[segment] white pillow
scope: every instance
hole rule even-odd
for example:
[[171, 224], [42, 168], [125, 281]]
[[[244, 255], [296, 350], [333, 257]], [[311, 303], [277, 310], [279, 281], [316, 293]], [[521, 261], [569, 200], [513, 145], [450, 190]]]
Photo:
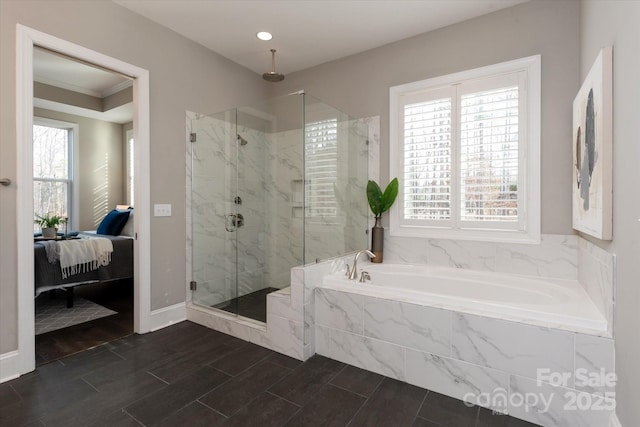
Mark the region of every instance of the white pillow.
[[121, 211], [129, 211], [129, 215], [128, 219], [123, 228], [120, 234], [121, 236], [125, 236], [134, 237], [134, 225], [133, 227], [134, 219], [133, 221], [134, 210], [133, 208], [129, 209], [119, 209], [119, 208], [116, 210]]

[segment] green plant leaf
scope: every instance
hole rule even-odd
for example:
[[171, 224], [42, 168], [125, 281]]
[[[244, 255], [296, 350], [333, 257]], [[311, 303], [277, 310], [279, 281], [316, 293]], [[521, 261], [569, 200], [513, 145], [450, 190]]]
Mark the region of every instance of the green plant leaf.
[[51, 215], [47, 213], [43, 216], [36, 214], [36, 218], [34, 222], [42, 227], [47, 228], [54, 228], [61, 224], [66, 223], [67, 219], [64, 217], [57, 215]]
[[383, 211], [381, 210], [382, 206], [382, 198], [383, 194], [378, 184], [374, 180], [369, 180], [367, 186], [367, 196], [370, 208], [376, 218], [381, 215]]
[[398, 193], [398, 188], [399, 184], [397, 178], [394, 178], [387, 186], [382, 196], [381, 205], [381, 213], [387, 211], [394, 203]]

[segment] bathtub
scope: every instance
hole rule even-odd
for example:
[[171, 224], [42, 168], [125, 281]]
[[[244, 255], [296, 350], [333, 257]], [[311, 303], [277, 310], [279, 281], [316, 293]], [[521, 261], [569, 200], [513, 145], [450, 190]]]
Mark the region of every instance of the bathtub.
[[607, 332], [607, 322], [578, 281], [540, 278], [426, 265], [385, 264], [361, 264], [359, 271], [367, 271], [372, 279], [363, 283], [349, 279], [341, 272], [326, 276], [323, 280], [322, 287], [345, 292], [433, 307], [572, 331], [602, 335]]

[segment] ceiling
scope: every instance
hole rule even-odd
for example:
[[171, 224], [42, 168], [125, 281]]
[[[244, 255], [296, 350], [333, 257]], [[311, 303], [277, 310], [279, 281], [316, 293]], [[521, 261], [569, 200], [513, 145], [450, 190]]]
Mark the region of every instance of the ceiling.
[[103, 98], [113, 94], [131, 85], [131, 78], [119, 74], [96, 66], [73, 60], [66, 56], [40, 47], [36, 47], [33, 54], [34, 72], [34, 81], [89, 95], [94, 97]]
[[[87, 64], [60, 54], [36, 46], [33, 56], [33, 81], [98, 98], [104, 98], [120, 91], [132, 85], [132, 79], [119, 74], [96, 66]], [[34, 106], [37, 107], [115, 123], [126, 123], [133, 120], [133, 104], [129, 103], [104, 112], [39, 98], [34, 98]]]
[[[521, 3], [528, 0], [152, 0], [112, 0], [117, 3], [170, 29], [260, 74], [271, 70], [270, 48], [276, 49], [276, 71], [286, 74], [301, 70], [489, 13]], [[270, 31], [273, 35], [273, 40], [266, 42], [256, 39], [257, 31]]]

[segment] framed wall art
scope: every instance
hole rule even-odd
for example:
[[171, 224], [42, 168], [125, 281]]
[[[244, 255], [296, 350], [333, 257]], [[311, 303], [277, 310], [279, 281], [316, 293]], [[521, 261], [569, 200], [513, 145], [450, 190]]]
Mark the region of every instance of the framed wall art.
[[605, 47], [600, 52], [584, 81], [573, 103], [573, 218], [573, 228], [602, 240], [612, 240], [612, 47]]

